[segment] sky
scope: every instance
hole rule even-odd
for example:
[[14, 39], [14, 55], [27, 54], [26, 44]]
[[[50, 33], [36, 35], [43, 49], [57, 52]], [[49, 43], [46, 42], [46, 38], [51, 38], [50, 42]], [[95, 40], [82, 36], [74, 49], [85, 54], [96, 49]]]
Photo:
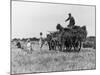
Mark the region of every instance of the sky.
[[56, 26], [59, 22], [63, 27], [67, 27], [67, 26], [69, 22], [65, 22], [65, 21], [68, 17], [68, 13], [71, 13], [72, 15], [75, 19], [76, 24], [74, 25], [83, 26], [85, 25], [87, 29], [88, 35], [89, 36], [95, 36], [95, 7], [93, 6], [71, 5], [58, 4], [44, 3], [28, 2], [12, 1], [12, 38], [23, 38], [36, 37], [40, 37], [40, 32], [44, 33], [43, 34], [43, 37], [46, 37], [46, 35], [48, 32], [49, 31], [56, 31]]

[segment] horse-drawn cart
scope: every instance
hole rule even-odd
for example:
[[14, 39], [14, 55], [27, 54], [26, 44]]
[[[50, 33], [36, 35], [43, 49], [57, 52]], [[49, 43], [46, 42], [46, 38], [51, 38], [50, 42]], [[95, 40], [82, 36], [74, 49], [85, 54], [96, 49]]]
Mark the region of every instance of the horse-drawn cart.
[[59, 47], [59, 50], [62, 51], [66, 49], [66, 51], [72, 51], [72, 47], [73, 49], [73, 51], [80, 51], [82, 42], [86, 39], [87, 33], [86, 28], [84, 25], [83, 27], [75, 26], [72, 28], [64, 28], [59, 24], [58, 26], [57, 24], [57, 28], [56, 26], [57, 30], [60, 30], [58, 31], [57, 31], [50, 33], [48, 39], [49, 37], [49, 42], [48, 40], [49, 43], [49, 48], [53, 49], [51, 48], [53, 47], [50, 47], [52, 44], [54, 47], [54, 48]]

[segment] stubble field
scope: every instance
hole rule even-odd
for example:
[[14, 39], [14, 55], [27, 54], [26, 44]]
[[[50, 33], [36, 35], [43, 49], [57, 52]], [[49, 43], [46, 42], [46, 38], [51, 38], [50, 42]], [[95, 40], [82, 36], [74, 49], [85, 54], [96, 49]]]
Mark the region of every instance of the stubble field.
[[79, 53], [77, 52], [63, 52], [53, 51], [49, 51], [48, 46], [46, 45], [42, 47], [44, 48], [40, 49], [38, 45], [34, 45], [34, 51], [33, 49], [32, 53], [27, 52], [27, 50], [22, 49], [14, 47], [15, 46], [12, 46], [11, 51], [11, 66], [12, 74], [23, 73], [31, 73], [44, 72], [65, 71], [80, 70], [86, 70], [95, 69], [96, 67], [96, 60], [95, 62], [96, 59], [95, 51], [96, 53], [95, 49], [91, 48], [82, 48], [80, 52]]

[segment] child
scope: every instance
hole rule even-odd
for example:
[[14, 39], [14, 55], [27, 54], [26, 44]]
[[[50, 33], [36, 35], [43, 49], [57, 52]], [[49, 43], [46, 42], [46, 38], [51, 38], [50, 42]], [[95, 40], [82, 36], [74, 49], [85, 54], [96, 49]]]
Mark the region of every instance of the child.
[[39, 44], [40, 48], [42, 48], [44, 43], [43, 44], [43, 40], [42, 35], [43, 35], [41, 31], [40, 33], [40, 37]]
[[28, 39], [27, 42], [27, 47], [28, 51], [32, 52], [32, 45], [30, 39]]

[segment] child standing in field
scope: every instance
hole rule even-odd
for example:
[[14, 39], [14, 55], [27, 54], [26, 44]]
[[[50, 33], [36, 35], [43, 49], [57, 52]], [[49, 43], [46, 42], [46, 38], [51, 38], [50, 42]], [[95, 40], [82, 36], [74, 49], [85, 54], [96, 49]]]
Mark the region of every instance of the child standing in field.
[[27, 42], [27, 47], [28, 51], [32, 52], [32, 45], [30, 39], [28, 39]]
[[42, 32], [40, 32], [40, 36], [39, 45], [41, 49], [43, 46], [43, 41], [42, 34], [43, 36]]

